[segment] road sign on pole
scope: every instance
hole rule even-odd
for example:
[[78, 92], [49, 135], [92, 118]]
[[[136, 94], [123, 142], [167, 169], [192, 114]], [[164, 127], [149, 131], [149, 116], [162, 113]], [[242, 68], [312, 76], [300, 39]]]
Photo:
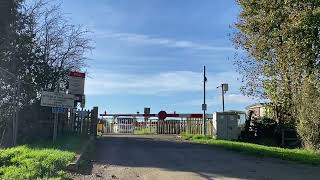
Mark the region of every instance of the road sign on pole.
[[205, 111], [207, 110], [207, 104], [202, 104], [202, 110]]
[[159, 121], [160, 120], [165, 120], [167, 116], [167, 113], [164, 111], [160, 111], [158, 114]]
[[56, 92], [52, 92], [44, 91], [41, 93], [41, 106], [53, 107], [53, 109], [52, 110], [55, 116], [54, 117], [54, 121], [53, 138], [53, 142], [55, 142], [56, 141], [58, 125], [58, 118], [59, 118], [58, 114], [61, 109], [66, 108], [73, 108], [74, 106], [74, 102], [75, 98], [74, 95], [62, 93], [59, 92], [59, 83], [56, 84], [58, 84], [57, 88], [58, 87]]

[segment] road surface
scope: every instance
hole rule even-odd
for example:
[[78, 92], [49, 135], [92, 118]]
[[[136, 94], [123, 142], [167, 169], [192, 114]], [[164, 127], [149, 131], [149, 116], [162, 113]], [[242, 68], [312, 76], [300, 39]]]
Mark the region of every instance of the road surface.
[[102, 179], [113, 180], [117, 179], [126, 180], [184, 180], [233, 179], [280, 180], [297, 180], [320, 179], [320, 168], [269, 158], [259, 158], [225, 150], [207, 145], [195, 144], [184, 142], [172, 136], [111, 135], [100, 138], [97, 142], [97, 148], [93, 162], [93, 166], [88, 175], [75, 175], [74, 179]]

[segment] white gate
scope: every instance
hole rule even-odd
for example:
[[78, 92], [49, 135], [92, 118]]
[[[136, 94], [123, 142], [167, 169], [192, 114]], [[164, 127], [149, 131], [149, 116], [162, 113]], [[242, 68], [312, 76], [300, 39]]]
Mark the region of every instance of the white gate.
[[117, 123], [116, 130], [115, 128], [116, 133], [133, 133], [134, 131], [134, 124], [136, 120], [137, 119], [131, 118], [117, 118]]

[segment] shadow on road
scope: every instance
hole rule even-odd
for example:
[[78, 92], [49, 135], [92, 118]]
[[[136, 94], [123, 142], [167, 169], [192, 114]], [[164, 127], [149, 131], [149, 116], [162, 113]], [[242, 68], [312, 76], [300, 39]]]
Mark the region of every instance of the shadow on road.
[[[171, 140], [164, 140], [157, 138], [148, 138], [133, 136], [107, 136], [97, 140], [95, 157], [92, 159], [97, 163], [104, 165], [114, 165], [126, 167], [136, 167], [159, 168], [171, 171], [190, 172], [196, 173], [206, 179], [224, 177], [244, 179], [286, 179], [290, 176], [294, 179], [299, 179], [302, 174], [309, 173], [310, 177], [316, 172], [319, 172], [318, 168], [306, 166], [270, 159], [265, 159], [248, 156], [221, 149], [218, 149], [208, 145], [198, 144], [193, 144]], [[318, 174], [313, 177], [319, 177], [319, 173]]]

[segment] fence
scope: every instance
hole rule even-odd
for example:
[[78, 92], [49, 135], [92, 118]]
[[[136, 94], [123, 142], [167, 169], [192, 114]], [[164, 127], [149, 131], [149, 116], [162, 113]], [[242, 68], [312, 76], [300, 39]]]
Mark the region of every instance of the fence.
[[65, 130], [69, 132], [70, 132], [83, 135], [89, 135], [96, 136], [97, 134], [98, 111], [98, 109], [99, 108], [95, 107], [91, 110], [71, 110], [68, 112], [67, 125], [65, 126]]
[[[111, 122], [109, 121], [105, 122], [104, 133], [113, 133], [136, 134], [179, 134], [183, 133], [194, 134], [203, 134], [203, 122], [202, 118], [188, 118], [184, 120], [167, 120], [163, 121], [161, 120], [157, 120], [139, 121], [134, 118], [117, 118]], [[212, 135], [212, 120], [207, 118], [206, 125], [206, 134]]]

